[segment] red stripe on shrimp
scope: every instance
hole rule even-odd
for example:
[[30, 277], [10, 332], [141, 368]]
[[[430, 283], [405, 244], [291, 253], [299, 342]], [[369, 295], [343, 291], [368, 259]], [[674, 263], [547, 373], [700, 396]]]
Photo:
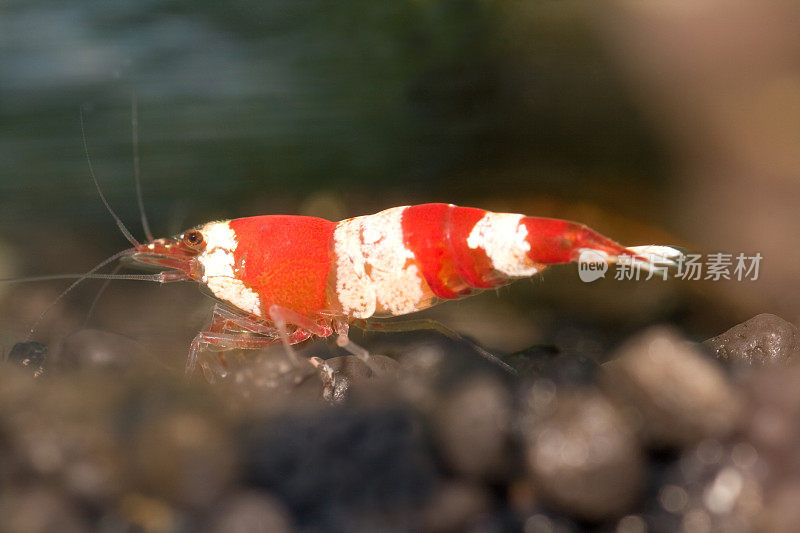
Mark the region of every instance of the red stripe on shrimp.
[[453, 255], [448, 245], [449, 215], [452, 207], [447, 204], [425, 204], [406, 208], [403, 214], [402, 223], [404, 246], [413, 253], [425, 281], [436, 296], [443, 299], [455, 299], [470, 292], [456, 272]]
[[471, 248], [468, 244], [468, 240], [477, 223], [486, 215], [487, 211], [476, 208], [451, 206], [449, 224], [449, 243], [457, 273], [469, 286], [481, 289], [492, 288], [505, 282], [498, 277], [494, 271], [491, 260], [484, 249], [479, 247]]
[[469, 245], [469, 238], [476, 226], [486, 215], [487, 211], [479, 209], [458, 207], [450, 204], [435, 203], [407, 207], [403, 214], [404, 245], [413, 253], [425, 280], [436, 296], [443, 299], [454, 299], [470, 295], [473, 288], [483, 289], [491, 288], [508, 282], [494, 270], [492, 261], [484, 248]]
[[323, 219], [311, 217], [266, 215], [232, 220], [229, 224], [238, 242], [234, 252], [236, 278], [257, 292], [261, 301], [262, 312], [272, 305], [288, 308], [306, 316], [314, 316], [316, 312], [327, 307], [326, 292], [331, 262], [331, 252], [334, 223]]
[[576, 261], [583, 249], [591, 249], [604, 252], [611, 256], [635, 255], [621, 245], [605, 237], [582, 224], [558, 219], [531, 217], [524, 217], [521, 222], [527, 229], [526, 241], [531, 245], [526, 257], [536, 263], [543, 264], [555, 264]]

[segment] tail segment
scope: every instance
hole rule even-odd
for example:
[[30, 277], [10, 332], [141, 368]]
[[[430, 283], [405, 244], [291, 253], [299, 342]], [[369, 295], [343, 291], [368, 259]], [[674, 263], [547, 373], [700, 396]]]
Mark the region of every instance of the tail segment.
[[454, 299], [471, 294], [471, 288], [487, 289], [498, 285], [501, 281], [493, 272], [491, 259], [483, 248], [470, 248], [467, 244], [470, 235], [475, 227], [485, 216], [487, 212], [481, 209], [457, 207], [449, 204], [425, 204], [407, 207], [403, 213], [402, 222], [404, 244], [413, 254], [423, 277], [435, 295], [442, 299]]
[[[336, 262], [333, 277], [336, 295], [334, 307], [356, 318], [368, 318], [374, 315], [400, 315], [426, 308], [435, 303], [435, 297], [447, 300], [467, 296], [476, 290], [498, 287], [519, 278], [532, 276], [552, 264], [576, 261], [584, 250], [592, 250], [600, 253], [608, 263], [626, 260], [646, 262], [639, 248], [628, 249], [580, 224], [561, 220], [529, 217], [517, 214], [497, 213], [445, 204], [425, 204], [392, 208], [376, 214], [348, 219], [337, 224], [333, 237]], [[675, 249], [661, 254], [661, 258], [673, 262]]]
[[523, 217], [521, 223], [527, 230], [526, 242], [531, 246], [527, 252], [527, 257], [534, 262], [544, 264], [551, 264], [564, 263], [575, 261], [579, 258], [581, 252], [588, 249], [601, 252], [610, 257], [635, 254], [621, 245], [605, 237], [582, 224], [563, 220], [555, 219], [531, 217]]
[[446, 204], [424, 204], [405, 208], [402, 217], [402, 224], [404, 245], [413, 255], [420, 272], [433, 293], [441, 299], [453, 299], [469, 295], [473, 290], [497, 287], [517, 278], [532, 276], [550, 264], [569, 262], [577, 259], [581, 249], [588, 248], [596, 249], [612, 256], [634, 254], [620, 245], [579, 224], [560, 220], [529, 217], [517, 214], [497, 213]]
[[473, 290], [497, 287], [518, 278], [532, 276], [549, 265], [576, 261], [584, 250], [590, 249], [604, 254], [610, 263], [627, 256], [633, 261], [647, 261], [635, 248], [629, 249], [605, 237], [582, 224], [556, 219], [531, 217], [515, 214], [490, 212], [474, 208], [460, 207], [448, 204], [424, 204], [405, 208], [402, 217], [403, 238], [405, 247], [413, 254], [421, 274], [433, 293], [441, 299], [454, 299], [469, 295]]

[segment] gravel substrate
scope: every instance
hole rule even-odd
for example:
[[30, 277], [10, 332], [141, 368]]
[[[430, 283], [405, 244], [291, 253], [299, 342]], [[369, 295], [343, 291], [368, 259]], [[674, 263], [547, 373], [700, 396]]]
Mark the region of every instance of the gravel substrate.
[[561, 354], [556, 347], [535, 347], [505, 359], [520, 371], [513, 377], [481, 357], [470, 344], [430, 334], [404, 335], [394, 348], [375, 358], [379, 375], [353, 356], [328, 359], [332, 373], [322, 377], [310, 363], [292, 367], [280, 351], [228, 356], [228, 376], [210, 385], [197, 375], [191, 382], [151, 365], [136, 344], [107, 332], [83, 330], [50, 350], [37, 343], [16, 344], [0, 371], [0, 532], [156, 531], [267, 532], [309, 531], [506, 531], [551, 532], [593, 530], [631, 533], [649, 531], [796, 531], [800, 520], [800, 370], [800, 336], [795, 326], [773, 315], [759, 315], [702, 344], [689, 342], [678, 330], [655, 326], [626, 341], [602, 364]]

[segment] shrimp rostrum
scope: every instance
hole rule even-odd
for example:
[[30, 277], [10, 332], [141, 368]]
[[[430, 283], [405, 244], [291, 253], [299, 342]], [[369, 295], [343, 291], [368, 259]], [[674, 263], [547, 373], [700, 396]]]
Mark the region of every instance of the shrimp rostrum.
[[258, 349], [281, 341], [294, 358], [291, 346], [315, 337], [336, 336], [339, 345], [368, 360], [368, 353], [347, 339], [349, 325], [367, 327], [371, 318], [404, 315], [427, 308], [442, 301], [460, 298], [537, 274], [550, 265], [575, 261], [589, 249], [609, 263], [626, 260], [661, 269], [673, 265], [681, 252], [664, 246], [624, 247], [581, 224], [563, 220], [531, 217], [444, 204], [426, 204], [391, 208], [378, 213], [335, 222], [308, 216], [267, 215], [210, 222], [189, 230], [173, 238], [155, 239], [137, 245], [127, 253], [135, 262], [166, 269], [157, 281], [192, 280], [205, 286], [218, 301], [208, 326], [193, 339], [186, 369], [191, 374], [201, 353]]

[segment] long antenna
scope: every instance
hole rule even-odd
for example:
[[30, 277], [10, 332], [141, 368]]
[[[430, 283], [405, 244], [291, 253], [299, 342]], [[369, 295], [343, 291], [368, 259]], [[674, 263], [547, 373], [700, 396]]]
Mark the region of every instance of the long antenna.
[[41, 281], [59, 279], [72, 279], [78, 276], [78, 279], [74, 282], [47, 306], [39, 316], [30, 329], [26, 340], [30, 340], [36, 329], [49, 311], [65, 296], [79, 284], [86, 279], [95, 276], [100, 276], [96, 272], [108, 264], [126, 255], [132, 254], [133, 250], [129, 249], [117, 253], [106, 259], [101, 262], [84, 274], [76, 276], [67, 274], [39, 276], [26, 278], [4, 280], [2, 281], [16, 282]]
[[30, 340], [38, 327], [47, 314], [53, 307], [79, 284], [88, 279], [119, 280], [149, 281], [159, 283], [164, 283], [165, 279], [162, 273], [150, 274], [97, 274], [96, 271], [113, 261], [132, 252], [130, 249], [116, 254], [105, 260], [86, 273], [82, 274], [68, 274], [48, 275], [23, 278], [12, 278], [0, 279], [0, 282], [7, 282], [14, 283], [56, 280], [65, 279], [77, 279], [51, 302], [39, 316], [29, 331], [26, 341]]
[[150, 241], [154, 240], [149, 224], [144, 207], [142, 192], [140, 170], [139, 144], [138, 133], [138, 112], [137, 97], [134, 90], [131, 102], [132, 128], [132, 146], [133, 154], [134, 174], [138, 204], [142, 226], [147, 240]]
[[99, 183], [95, 175], [89, 154], [88, 144], [85, 132], [83, 113], [83, 109], [80, 107], [80, 123], [84, 150], [89, 168], [90, 175], [96, 187], [98, 193], [103, 203], [108, 211], [114, 219], [117, 225], [127, 240], [136, 247], [140, 246], [140, 244], [133, 236], [112, 208], [104, 195], [99, 185]]
[[[110, 284], [113, 278], [105, 279], [100, 288], [97, 292], [85, 316], [83, 325], [84, 329], [87, 326], [96, 306], [104, 293]], [[119, 271], [123, 266], [121, 262], [116, 265], [109, 275], [112, 276], [116, 276]]]
[[69, 279], [77, 279], [81, 281], [89, 279], [116, 280], [126, 280], [149, 281], [163, 283], [164, 277], [161, 273], [151, 274], [123, 274], [111, 273], [107, 274], [87, 273], [72, 273], [70, 274], [60, 274], [35, 276], [20, 278], [0, 278], [0, 283], [20, 283], [50, 281]]

